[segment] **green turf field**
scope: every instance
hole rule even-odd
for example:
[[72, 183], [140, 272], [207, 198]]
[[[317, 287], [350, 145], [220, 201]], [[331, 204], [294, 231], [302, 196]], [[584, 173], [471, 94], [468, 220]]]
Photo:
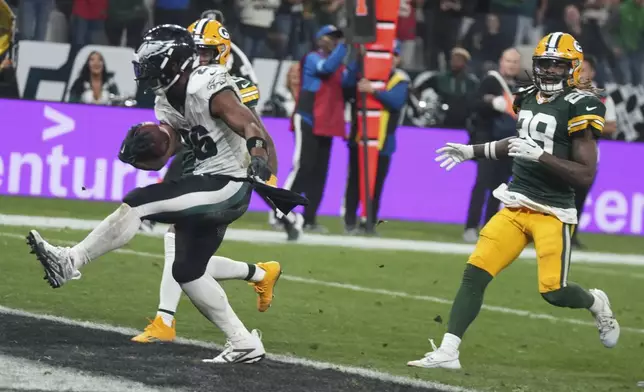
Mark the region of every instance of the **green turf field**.
[[[464, 264], [464, 257], [400, 251], [370, 251], [331, 247], [268, 245], [255, 246], [239, 242], [227, 242], [220, 253], [238, 260], [255, 261], [274, 259], [282, 262], [285, 274], [279, 285], [274, 305], [265, 315], [255, 311], [255, 293], [244, 282], [226, 282], [225, 287], [234, 308], [248, 327], [262, 329], [267, 350], [341, 364], [373, 368], [391, 373], [490, 391], [611, 391], [636, 390], [636, 382], [644, 379], [644, 305], [641, 300], [644, 268], [594, 264], [572, 265], [571, 279], [589, 288], [600, 287], [609, 294], [619, 321], [624, 328], [619, 346], [610, 350], [602, 347], [595, 327], [575, 322], [592, 323], [589, 312], [553, 308], [538, 296], [535, 264], [519, 260], [491, 285], [486, 296], [486, 304], [497, 307], [485, 309], [466, 336], [461, 351], [462, 371], [412, 369], [405, 366], [408, 360], [420, 358], [430, 347], [428, 337], [439, 343], [448, 317], [449, 302], [457, 289]], [[146, 325], [146, 317], [153, 317], [158, 299], [158, 287], [162, 263], [162, 239], [137, 236], [126, 249], [129, 253], [111, 253], [83, 269], [83, 278], [54, 291], [43, 281], [41, 268], [22, 239], [29, 227], [0, 227], [2, 283], [0, 287], [0, 305], [74, 318], [140, 328]], [[114, 208], [111, 204], [12, 198], [0, 198], [0, 213], [100, 219]], [[395, 222], [382, 225], [380, 232], [385, 236], [433, 240], [458, 241], [461, 227]], [[222, 342], [222, 335], [204, 320], [185, 298], [177, 313], [179, 336]], [[644, 254], [641, 237], [587, 236], [583, 237], [595, 250]], [[85, 232], [66, 230], [41, 230], [42, 234], [53, 243], [80, 240]], [[265, 227], [265, 214], [250, 215], [234, 227]], [[336, 232], [340, 229], [340, 222], [324, 221]], [[554, 320], [543, 319], [550, 314]]]

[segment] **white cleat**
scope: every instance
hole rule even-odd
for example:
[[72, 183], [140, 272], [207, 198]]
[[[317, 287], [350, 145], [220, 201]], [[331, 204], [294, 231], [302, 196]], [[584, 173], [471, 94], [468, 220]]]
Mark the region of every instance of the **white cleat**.
[[34, 253], [42, 265], [45, 271], [45, 278], [53, 288], [59, 288], [68, 281], [80, 275], [74, 267], [70, 252], [70, 248], [64, 247], [53, 246], [43, 239], [37, 231], [31, 230], [27, 237], [27, 242], [31, 248], [31, 253]]
[[452, 351], [441, 348], [437, 348], [432, 339], [430, 339], [433, 351], [426, 353], [424, 357], [418, 360], [410, 361], [407, 364], [408, 366], [424, 368], [440, 368], [444, 369], [457, 370], [461, 369], [461, 365], [459, 359], [459, 350]]
[[249, 334], [239, 334], [228, 340], [222, 352], [216, 357], [212, 359], [204, 359], [202, 362], [220, 364], [228, 364], [241, 363], [250, 364], [258, 362], [264, 358], [266, 353], [262, 342], [261, 341], [261, 332], [255, 329]]
[[592, 294], [596, 301], [591, 308], [591, 312], [595, 319], [597, 327], [599, 331], [600, 339], [603, 345], [608, 348], [612, 348], [616, 346], [620, 335], [620, 327], [613, 314], [609, 300], [605, 292], [598, 289], [591, 289], [588, 291]]

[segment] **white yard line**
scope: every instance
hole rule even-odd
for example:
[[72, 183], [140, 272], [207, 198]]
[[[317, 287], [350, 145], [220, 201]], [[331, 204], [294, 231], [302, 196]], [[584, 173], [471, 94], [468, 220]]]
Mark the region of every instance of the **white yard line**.
[[[448, 392], [475, 392], [468, 389], [432, 382], [419, 380], [406, 377], [398, 376], [363, 368], [347, 366], [324, 362], [315, 361], [291, 356], [272, 354], [268, 354], [267, 358], [274, 361], [284, 363], [309, 367], [317, 369], [333, 369], [345, 373], [378, 380], [423, 388], [431, 388]], [[0, 306], [0, 313], [20, 316], [56, 322], [72, 326], [108, 332], [118, 333], [129, 337], [141, 332], [136, 329], [86, 321], [82, 321], [56, 316], [32, 313], [27, 311]], [[176, 338], [175, 343], [200, 347], [221, 351], [222, 347], [211, 342], [180, 338]]]
[[[447, 305], [451, 305], [452, 301], [448, 299], [432, 296], [411, 294], [404, 292], [372, 288], [339, 282], [326, 281], [285, 274], [280, 279], [295, 282], [328, 287], [399, 298], [423, 301]], [[584, 326], [595, 327], [595, 322], [576, 319], [556, 317], [549, 314], [531, 312], [530, 311], [490, 305], [483, 305], [482, 309], [494, 312], [508, 314], [532, 319], [536, 319]], [[113, 252], [142, 257], [148, 257], [163, 260], [163, 255], [159, 253], [142, 252], [129, 249], [118, 249]], [[644, 334], [644, 329], [641, 329], [622, 326], [620, 330]], [[25, 237], [15, 233], [8, 233], [0, 232], [0, 236], [22, 239]], [[50, 240], [55, 243], [68, 244], [72, 244], [73, 242], [54, 239]]]
[[[311, 245], [345, 247], [356, 249], [406, 251], [459, 255], [469, 255], [474, 249], [474, 245], [430, 241], [408, 240], [385, 238], [374, 238], [311, 234], [304, 234], [300, 240], [293, 245]], [[13, 226], [28, 226], [36, 228], [51, 228], [60, 229], [67, 228], [77, 230], [91, 230], [101, 221], [69, 218], [64, 218], [37, 216], [11, 215], [0, 214], [0, 225]], [[572, 262], [631, 265], [644, 266], [644, 255], [607, 253], [580, 251], [573, 251], [572, 256]], [[228, 229], [225, 238], [228, 241], [281, 244], [287, 243], [284, 232], [240, 229]], [[154, 236], [162, 236], [165, 232], [167, 225], [157, 225], [152, 233], [140, 233], [141, 235]], [[520, 258], [536, 259], [536, 254], [534, 249], [525, 249]]]

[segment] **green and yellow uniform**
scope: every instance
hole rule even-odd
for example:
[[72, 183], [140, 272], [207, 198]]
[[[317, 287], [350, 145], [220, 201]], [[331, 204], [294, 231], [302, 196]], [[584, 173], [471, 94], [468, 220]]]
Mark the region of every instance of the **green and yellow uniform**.
[[[571, 249], [570, 239], [577, 222], [573, 187], [539, 162], [515, 159], [513, 165], [513, 178], [509, 186], [503, 185], [494, 191], [494, 196], [500, 199], [506, 207], [494, 216], [481, 231], [479, 241], [468, 262], [495, 276], [515, 260], [529, 242], [534, 242], [537, 253], [539, 281], [539, 292], [545, 293], [566, 287]], [[600, 135], [604, 125], [605, 106], [594, 94], [570, 87], [549, 101], [540, 102], [536, 88], [532, 87], [519, 93], [516, 97], [514, 105], [518, 115], [517, 128], [519, 136], [529, 136], [543, 148], [544, 152], [562, 159], [571, 160], [573, 139], [587, 128], [596, 135]]]
[[[605, 106], [594, 94], [576, 89], [569, 89], [555, 98], [551, 102], [539, 103], [536, 88], [531, 88], [516, 97], [515, 106], [518, 111], [517, 128], [520, 136], [529, 136], [539, 144], [547, 153], [563, 159], [571, 159], [572, 140], [578, 132], [590, 128], [598, 138], [604, 127]], [[516, 159], [513, 164], [513, 179], [509, 186], [509, 191], [516, 192], [525, 196], [535, 202], [547, 206], [565, 209], [575, 208], [574, 192], [573, 187], [539, 163]]]

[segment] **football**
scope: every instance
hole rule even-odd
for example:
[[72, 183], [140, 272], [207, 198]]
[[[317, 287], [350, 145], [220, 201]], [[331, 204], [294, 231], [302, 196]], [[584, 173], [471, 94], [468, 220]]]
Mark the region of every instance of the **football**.
[[151, 150], [154, 154], [154, 157], [157, 158], [163, 157], [167, 152], [169, 147], [170, 142], [170, 138], [169, 131], [162, 125], [150, 122], [151, 123], [146, 123], [139, 127], [137, 134], [140, 133], [149, 134], [151, 138], [152, 142]]

